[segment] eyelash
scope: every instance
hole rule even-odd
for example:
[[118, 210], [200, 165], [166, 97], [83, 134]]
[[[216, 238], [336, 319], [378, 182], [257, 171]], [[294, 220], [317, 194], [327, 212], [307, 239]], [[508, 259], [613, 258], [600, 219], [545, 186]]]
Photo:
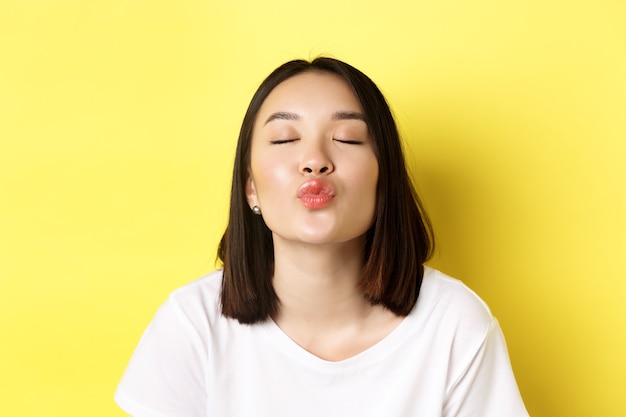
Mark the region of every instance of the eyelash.
[[336, 141], [344, 144], [359, 145], [363, 144], [363, 141], [344, 139], [332, 139]]
[[277, 145], [289, 143], [297, 141], [299, 139], [295, 139], [295, 138], [293, 139], [287, 139], [273, 140], [269, 142], [272, 144], [277, 144]]
[[[364, 143], [362, 141], [345, 139], [332, 139], [335, 141], [345, 144], [356, 145], [360, 145]], [[270, 141], [271, 144], [275, 144], [277, 145], [289, 143], [299, 140], [294, 138], [295, 139], [283, 139]]]

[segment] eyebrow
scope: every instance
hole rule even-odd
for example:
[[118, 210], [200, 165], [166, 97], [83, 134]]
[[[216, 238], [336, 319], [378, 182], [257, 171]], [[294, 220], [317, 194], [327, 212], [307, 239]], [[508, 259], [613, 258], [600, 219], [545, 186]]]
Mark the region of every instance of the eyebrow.
[[276, 112], [269, 116], [267, 120], [265, 121], [265, 125], [274, 120], [299, 120], [300, 116], [294, 113], [286, 112]]
[[[331, 116], [331, 120], [335, 121], [344, 120], [358, 120], [365, 121], [365, 117], [362, 113], [353, 111], [338, 111]], [[276, 112], [269, 116], [265, 122], [265, 125], [274, 120], [299, 120], [300, 118], [299, 114], [288, 112]]]
[[358, 112], [350, 111], [341, 111], [334, 113], [331, 118], [333, 120], [358, 120], [365, 121], [365, 117], [362, 113]]

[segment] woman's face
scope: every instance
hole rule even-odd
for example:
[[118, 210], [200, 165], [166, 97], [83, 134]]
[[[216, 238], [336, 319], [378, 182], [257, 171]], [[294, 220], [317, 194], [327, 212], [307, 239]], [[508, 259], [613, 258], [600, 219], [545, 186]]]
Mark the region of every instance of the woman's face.
[[375, 213], [378, 164], [360, 103], [346, 83], [337, 75], [320, 72], [307, 72], [288, 79], [277, 86], [264, 101], [258, 113], [252, 135], [250, 171], [246, 189], [249, 206], [259, 205], [263, 218], [273, 235], [273, 239], [313, 244], [340, 243], [362, 238], [372, 223]]

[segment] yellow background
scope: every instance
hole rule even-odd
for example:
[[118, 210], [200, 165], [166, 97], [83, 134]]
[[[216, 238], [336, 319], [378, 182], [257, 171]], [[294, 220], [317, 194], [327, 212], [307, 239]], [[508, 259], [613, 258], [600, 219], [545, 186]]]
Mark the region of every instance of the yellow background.
[[404, 135], [412, 174], [434, 221], [440, 246], [432, 265], [463, 279], [489, 303], [507, 335], [513, 366], [529, 412], [535, 417], [626, 416], [626, 409], [626, 97], [626, 3], [618, 0], [440, 1], [293, 1], [95, 0], [1, 0], [0, 9], [0, 416], [123, 416], [112, 401], [113, 391], [144, 327], [170, 291], [214, 268], [215, 248], [224, 226], [234, 145], [244, 111], [255, 88], [271, 69], [288, 59], [328, 54], [344, 59], [370, 75], [388, 97]]

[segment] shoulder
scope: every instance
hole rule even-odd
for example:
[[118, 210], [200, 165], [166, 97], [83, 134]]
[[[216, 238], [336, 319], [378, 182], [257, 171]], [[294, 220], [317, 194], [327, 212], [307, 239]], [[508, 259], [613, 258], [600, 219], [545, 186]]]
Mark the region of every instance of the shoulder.
[[181, 303], [182, 302], [203, 300], [212, 299], [218, 296], [221, 289], [222, 279], [223, 274], [221, 269], [211, 272], [175, 290], [171, 293], [169, 299], [173, 302]]
[[483, 410], [482, 415], [510, 416], [514, 415], [527, 416], [511, 368], [505, 340], [498, 322], [485, 302], [465, 284], [438, 271], [429, 268], [425, 270], [422, 291], [415, 311], [425, 317], [423, 320], [431, 331], [428, 335], [432, 337], [433, 349], [431, 357], [445, 359], [445, 397], [444, 415], [457, 415], [462, 410]]
[[166, 415], [171, 410], [189, 415], [203, 415], [206, 394], [205, 377], [202, 372], [206, 369], [211, 346], [210, 336], [223, 321], [220, 317], [219, 299], [222, 277], [221, 271], [216, 271], [174, 291], [161, 306], [141, 337], [117, 390], [115, 398], [122, 408], [133, 415]]
[[450, 347], [458, 352], [476, 350], [484, 341], [496, 321], [487, 305], [477, 294], [461, 281], [434, 269], [426, 267], [419, 297], [415, 308], [412, 314], [430, 334], [436, 335], [439, 340], [446, 340]]
[[477, 294], [461, 281], [447, 275], [442, 272], [429, 267], [425, 267], [423, 280], [417, 304], [417, 309], [424, 309], [433, 310], [443, 314], [452, 316], [460, 314], [468, 319], [482, 321], [491, 321], [493, 318], [491, 311], [487, 305]]
[[189, 323], [195, 328], [204, 327], [222, 319], [220, 304], [220, 295], [222, 280], [222, 270], [216, 270], [189, 283], [173, 291], [168, 298], [162, 305], [160, 310], [165, 310], [172, 314], [178, 315], [178, 319]]

